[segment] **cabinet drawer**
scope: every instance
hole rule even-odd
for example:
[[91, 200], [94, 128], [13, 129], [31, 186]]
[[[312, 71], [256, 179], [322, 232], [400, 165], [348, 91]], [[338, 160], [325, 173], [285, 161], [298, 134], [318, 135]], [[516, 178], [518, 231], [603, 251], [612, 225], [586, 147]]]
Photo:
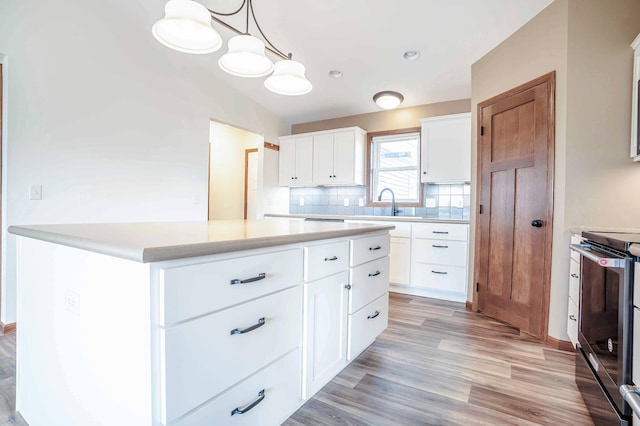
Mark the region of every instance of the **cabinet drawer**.
[[[632, 381], [636, 386], [640, 385], [640, 350], [636, 349], [638, 344], [636, 343], [636, 348], [634, 348], [632, 358]], [[634, 342], [638, 342], [640, 342], [640, 310], [637, 308], [633, 308], [633, 336]]]
[[340, 272], [348, 268], [349, 242], [346, 240], [333, 243], [304, 247], [304, 277], [305, 281], [311, 281]]
[[386, 234], [350, 240], [350, 266], [355, 266], [389, 255], [390, 245], [390, 236]]
[[349, 294], [349, 314], [354, 313], [366, 305], [379, 297], [388, 291], [389, 285], [389, 257], [384, 257], [351, 269], [349, 276], [349, 284], [352, 286]]
[[576, 304], [569, 298], [568, 306], [567, 329], [567, 333], [574, 347], [576, 345], [578, 337], [578, 308]]
[[413, 237], [418, 238], [440, 239], [460, 241], [468, 241], [468, 225], [464, 224], [436, 223], [421, 223], [419, 224], [415, 223], [412, 228], [412, 233]]
[[414, 261], [423, 263], [467, 267], [467, 242], [457, 241], [426, 239], [420, 239], [415, 241], [415, 248]]
[[[160, 270], [160, 325], [166, 326], [249, 300], [298, 284], [302, 282], [302, 249], [289, 250], [242, 257], [212, 262]], [[249, 280], [253, 278], [260, 278], [263, 273], [265, 278], [242, 284], [230, 284], [234, 280]]]
[[569, 296], [576, 304], [579, 300], [580, 275], [580, 266], [579, 262], [577, 262], [571, 258], [570, 263], [569, 291]]
[[349, 315], [348, 322], [348, 330], [349, 340], [347, 357], [349, 361], [356, 357], [373, 342], [378, 335], [388, 327], [388, 314], [389, 300], [388, 293], [385, 294], [353, 314]]
[[466, 292], [466, 268], [449, 266], [437, 265], [421, 263], [415, 263], [412, 272], [412, 285], [438, 290], [457, 292]]
[[[173, 420], [201, 404], [298, 346], [301, 339], [301, 314], [302, 301], [301, 286], [286, 290], [161, 331], [161, 373], [160, 384], [163, 403], [162, 416], [165, 423]], [[232, 334], [232, 330], [244, 330], [256, 326], [263, 317], [265, 323], [249, 332]]]
[[[248, 379], [239, 384], [177, 423], [173, 423], [172, 426], [196, 426], [209, 425], [268, 426], [279, 424], [284, 420], [284, 416], [292, 412], [297, 406], [301, 400], [301, 359], [300, 350], [297, 349]], [[237, 408], [243, 410], [259, 399], [261, 390], [264, 390], [264, 398], [254, 407], [242, 414], [230, 415]]]

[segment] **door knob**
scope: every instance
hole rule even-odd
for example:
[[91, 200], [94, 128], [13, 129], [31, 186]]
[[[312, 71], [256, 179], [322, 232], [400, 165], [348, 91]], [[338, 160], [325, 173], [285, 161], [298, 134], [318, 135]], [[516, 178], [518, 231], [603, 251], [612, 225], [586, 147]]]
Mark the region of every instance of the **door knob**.
[[543, 223], [543, 221], [538, 219], [537, 220], [533, 220], [531, 223], [531, 226], [539, 228], [542, 227]]

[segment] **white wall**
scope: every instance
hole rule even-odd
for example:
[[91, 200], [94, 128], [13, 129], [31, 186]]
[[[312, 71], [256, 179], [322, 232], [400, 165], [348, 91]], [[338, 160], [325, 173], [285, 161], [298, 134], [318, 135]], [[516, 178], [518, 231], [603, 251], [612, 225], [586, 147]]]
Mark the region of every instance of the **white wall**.
[[[44, 2], [32, 0], [3, 0], [0, 4], [0, 54], [6, 55], [6, 130], [3, 134], [3, 170], [6, 189], [2, 202], [6, 220], [2, 225], [46, 223], [201, 220], [207, 219], [209, 122], [211, 118], [262, 134], [269, 140], [277, 140], [277, 136], [288, 133], [288, 124], [216, 79], [211, 71], [220, 55], [186, 55], [166, 48], [153, 39], [150, 28], [163, 14], [164, 0], [55, 0]], [[0, 321], [11, 324], [15, 319], [15, 238], [3, 238], [3, 252], [7, 266], [2, 268], [3, 278]], [[43, 200], [29, 201], [27, 195], [28, 184], [42, 184]], [[194, 205], [196, 197], [202, 201]]]

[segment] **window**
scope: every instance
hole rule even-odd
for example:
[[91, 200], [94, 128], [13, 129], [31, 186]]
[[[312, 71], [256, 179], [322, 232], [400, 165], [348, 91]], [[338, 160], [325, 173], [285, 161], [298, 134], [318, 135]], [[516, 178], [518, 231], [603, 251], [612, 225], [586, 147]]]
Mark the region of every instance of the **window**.
[[[421, 206], [422, 195], [419, 172], [420, 166], [420, 129], [416, 128], [399, 131], [374, 133], [369, 135], [370, 170], [369, 183], [369, 204], [376, 205], [378, 196], [384, 188], [389, 188], [394, 192], [397, 205], [414, 206]], [[385, 194], [383, 198], [385, 206], [390, 200], [390, 194]]]

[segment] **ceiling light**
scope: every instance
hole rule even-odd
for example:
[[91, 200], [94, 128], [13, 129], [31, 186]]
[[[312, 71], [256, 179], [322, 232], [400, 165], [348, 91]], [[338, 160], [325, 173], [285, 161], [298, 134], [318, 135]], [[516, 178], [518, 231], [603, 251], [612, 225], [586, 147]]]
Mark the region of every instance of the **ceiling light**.
[[152, 28], [152, 33], [157, 40], [164, 45], [174, 50], [186, 53], [199, 54], [211, 53], [219, 49], [222, 43], [221, 36], [211, 27], [211, 18], [209, 10], [200, 4], [190, 0], [169, 0], [165, 6], [165, 17], [154, 24]]
[[221, 69], [230, 74], [242, 77], [259, 77], [264, 76], [272, 72], [273, 68], [273, 63], [265, 56], [265, 44], [259, 39], [250, 35], [238, 35], [231, 38], [228, 43], [229, 51], [219, 59], [218, 63]]
[[405, 60], [410, 61], [418, 59], [420, 56], [420, 52], [416, 50], [410, 50], [405, 52], [404, 51], [403, 57]]
[[391, 109], [395, 108], [401, 104], [404, 99], [403, 95], [397, 92], [393, 91], [383, 91], [375, 94], [373, 97], [374, 102], [380, 107], [384, 109]]
[[[273, 92], [288, 95], [298, 95], [308, 93], [313, 87], [306, 78], [304, 65], [292, 60], [292, 53], [285, 54], [274, 46], [265, 35], [255, 17], [252, 0], [242, 0], [238, 8], [232, 12], [217, 12], [191, 0], [169, 0], [165, 7], [165, 17], [154, 24], [151, 32], [159, 42], [172, 49], [187, 53], [209, 53], [218, 50], [223, 42], [220, 36], [212, 27], [211, 20], [238, 34], [228, 41], [229, 51], [220, 58], [218, 63], [222, 70], [236, 76], [245, 77], [258, 77], [267, 75], [275, 70], [274, 74], [265, 82], [265, 86]], [[245, 30], [241, 31], [225, 22], [220, 17], [234, 16], [246, 9]], [[250, 16], [262, 40], [249, 33]], [[275, 66], [266, 55], [267, 51], [281, 59]]]
[[338, 79], [342, 77], [343, 75], [343, 73], [341, 71], [337, 70], [332, 70], [329, 72], [329, 76], [335, 79]]
[[264, 84], [267, 89], [275, 93], [285, 95], [302, 95], [308, 93], [312, 90], [312, 84], [305, 78], [305, 67], [300, 63], [290, 59], [275, 62], [273, 74], [265, 80]]

